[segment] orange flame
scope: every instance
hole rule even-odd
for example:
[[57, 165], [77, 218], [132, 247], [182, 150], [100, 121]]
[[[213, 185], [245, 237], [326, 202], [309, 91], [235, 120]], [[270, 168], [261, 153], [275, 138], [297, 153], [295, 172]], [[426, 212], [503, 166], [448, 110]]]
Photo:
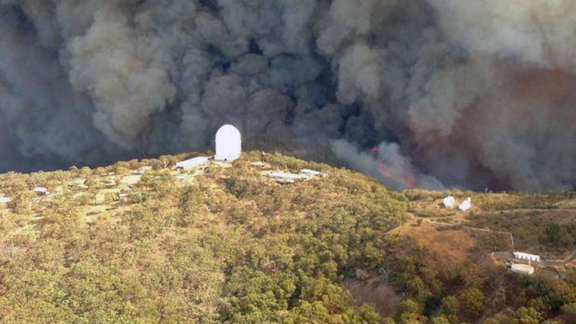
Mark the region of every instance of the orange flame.
[[401, 174], [397, 174], [384, 162], [380, 162], [378, 168], [379, 173], [385, 178], [390, 179], [396, 182], [401, 183], [408, 189], [415, 188], [416, 184], [416, 181], [414, 173], [408, 166], [404, 166], [403, 170], [402, 170]]

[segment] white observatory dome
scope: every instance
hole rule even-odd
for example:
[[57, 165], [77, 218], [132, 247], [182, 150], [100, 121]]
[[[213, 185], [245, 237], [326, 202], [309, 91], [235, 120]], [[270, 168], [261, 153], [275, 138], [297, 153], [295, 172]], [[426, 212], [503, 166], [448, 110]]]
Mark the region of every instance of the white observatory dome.
[[216, 150], [215, 161], [224, 161], [231, 162], [239, 158], [242, 152], [241, 135], [240, 131], [236, 127], [227, 124], [223, 126], [217, 131], [215, 141], [216, 146]]
[[462, 202], [459, 206], [459, 209], [462, 211], [468, 211], [472, 206], [471, 198], [467, 198], [466, 200]]

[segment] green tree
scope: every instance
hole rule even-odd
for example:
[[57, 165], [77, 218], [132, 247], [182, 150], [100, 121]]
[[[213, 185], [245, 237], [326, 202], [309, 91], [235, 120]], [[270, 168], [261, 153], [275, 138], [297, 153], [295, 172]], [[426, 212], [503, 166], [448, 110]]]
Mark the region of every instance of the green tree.
[[482, 291], [473, 287], [471, 287], [464, 290], [460, 295], [459, 299], [461, 307], [465, 314], [473, 318], [477, 318], [481, 315], [484, 310], [485, 304], [485, 297]]
[[448, 320], [452, 323], [454, 323], [458, 322], [458, 317], [457, 315], [460, 307], [458, 299], [454, 296], [451, 295], [446, 297], [442, 299], [442, 304], [441, 302], [440, 310], [441, 314], [445, 315]]
[[448, 318], [442, 315], [432, 318], [431, 323], [434, 324], [450, 324], [451, 322]]
[[569, 322], [576, 323], [576, 303], [568, 303], [570, 304], [565, 304], [561, 309], [563, 317]]
[[407, 299], [399, 303], [397, 310], [397, 318], [399, 322], [404, 323], [410, 323], [415, 320], [415, 324], [421, 322], [425, 316], [422, 315], [423, 307], [421, 304], [416, 301], [411, 299]]
[[544, 316], [539, 312], [533, 308], [530, 308], [522, 307], [517, 310], [515, 317], [516, 317], [513, 321], [514, 324], [536, 324], [541, 323], [544, 318]]

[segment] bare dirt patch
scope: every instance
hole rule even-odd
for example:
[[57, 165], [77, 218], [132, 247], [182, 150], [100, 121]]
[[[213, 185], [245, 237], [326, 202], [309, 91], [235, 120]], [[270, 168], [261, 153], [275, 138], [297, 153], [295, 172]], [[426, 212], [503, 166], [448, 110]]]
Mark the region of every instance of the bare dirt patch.
[[348, 280], [344, 281], [343, 285], [350, 293], [359, 305], [366, 304], [370, 304], [374, 305], [376, 311], [383, 316], [393, 316], [397, 305], [401, 299], [394, 290], [393, 287], [384, 283], [383, 278], [377, 277], [366, 281]]

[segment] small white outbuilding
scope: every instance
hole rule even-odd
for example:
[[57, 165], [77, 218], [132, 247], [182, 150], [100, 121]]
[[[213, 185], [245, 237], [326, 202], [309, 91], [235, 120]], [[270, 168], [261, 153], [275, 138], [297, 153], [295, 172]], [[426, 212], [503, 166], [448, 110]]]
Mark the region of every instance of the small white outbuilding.
[[301, 174], [296, 174], [284, 172], [268, 172], [267, 175], [271, 178], [276, 180], [282, 182], [292, 183], [298, 180], [303, 180], [308, 179], [308, 177]]
[[521, 273], [529, 275], [532, 275], [534, 272], [534, 267], [524, 264], [517, 264], [513, 263], [511, 266], [511, 271], [517, 273]]
[[468, 198], [462, 202], [459, 206], [459, 209], [462, 211], [468, 211], [472, 206], [471, 198]]
[[514, 257], [515, 258], [517, 259], [530, 261], [535, 262], [540, 262], [540, 256], [516, 251], [516, 252], [513, 253]]
[[35, 189], [34, 187], [34, 192], [39, 195], [41, 196], [45, 196], [50, 194], [50, 192], [47, 188], [43, 187], [36, 187]]
[[452, 196], [448, 196], [444, 198], [442, 202], [443, 202], [444, 207], [448, 209], [452, 209], [455, 207], [456, 203], [455, 198]]
[[8, 205], [12, 200], [11, 198], [0, 195], [0, 208], [6, 208]]
[[182, 161], [176, 164], [176, 169], [179, 170], [188, 170], [192, 169], [199, 168], [206, 165], [209, 161], [209, 157], [197, 157], [195, 158], [190, 159], [183, 161]]
[[268, 167], [268, 164], [264, 163], [266, 162], [257, 161], [253, 161], [255, 162], [251, 162], [251, 166], [260, 168], [264, 168]]
[[239, 130], [235, 127], [228, 124], [223, 126], [217, 131], [215, 139], [216, 150], [215, 161], [231, 162], [241, 157], [242, 150], [242, 145], [241, 134]]
[[325, 174], [319, 171], [308, 169], [302, 169], [300, 174], [311, 178], [313, 177], [317, 177], [321, 178], [325, 176]]

